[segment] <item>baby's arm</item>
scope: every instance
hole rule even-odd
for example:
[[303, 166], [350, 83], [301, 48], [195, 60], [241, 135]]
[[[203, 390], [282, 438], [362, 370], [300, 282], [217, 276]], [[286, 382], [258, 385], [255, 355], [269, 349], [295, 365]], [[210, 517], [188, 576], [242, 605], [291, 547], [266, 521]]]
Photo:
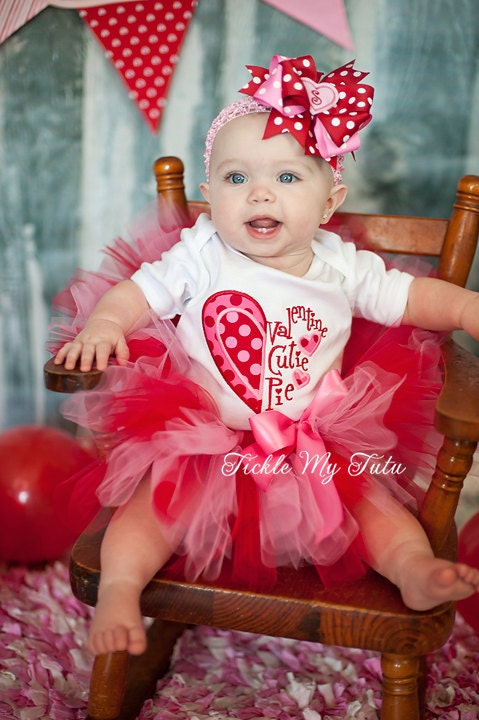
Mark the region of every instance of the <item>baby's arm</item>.
[[479, 294], [442, 280], [431, 278], [416, 278], [411, 282], [406, 310], [402, 320], [402, 324], [408, 324], [430, 330], [441, 331], [464, 330], [474, 338], [479, 340]]
[[66, 369], [73, 369], [80, 358], [80, 370], [85, 371], [90, 370], [95, 359], [98, 370], [104, 370], [107, 366], [110, 355], [114, 354], [120, 365], [128, 360], [129, 352], [125, 337], [126, 333], [132, 328], [149, 309], [148, 303], [141, 289], [132, 280], [125, 280], [120, 282], [105, 293], [93, 310], [84, 328], [73, 341], [65, 344], [57, 353], [54, 360], [55, 364], [64, 364]]

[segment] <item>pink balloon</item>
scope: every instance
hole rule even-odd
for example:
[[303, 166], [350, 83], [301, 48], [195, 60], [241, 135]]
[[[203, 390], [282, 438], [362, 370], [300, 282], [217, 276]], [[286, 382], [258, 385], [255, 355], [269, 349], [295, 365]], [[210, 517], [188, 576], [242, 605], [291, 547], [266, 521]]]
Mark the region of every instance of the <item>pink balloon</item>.
[[31, 563], [57, 559], [69, 549], [83, 528], [80, 519], [75, 516], [75, 509], [68, 505], [72, 486], [63, 482], [92, 461], [92, 456], [75, 441], [72, 436], [61, 430], [38, 426], [19, 426], [0, 433], [0, 560], [8, 562]]

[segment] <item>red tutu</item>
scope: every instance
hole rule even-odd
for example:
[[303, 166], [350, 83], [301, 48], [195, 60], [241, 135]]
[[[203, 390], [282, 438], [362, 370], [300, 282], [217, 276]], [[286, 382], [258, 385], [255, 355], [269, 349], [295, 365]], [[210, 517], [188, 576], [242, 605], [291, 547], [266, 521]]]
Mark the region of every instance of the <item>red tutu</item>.
[[[101, 505], [117, 506], [126, 503], [145, 474], [150, 473], [152, 501], [168, 542], [177, 549], [180, 567], [188, 579], [216, 577], [227, 568], [233, 580], [258, 588], [274, 582], [276, 566], [314, 563], [325, 582], [343, 581], [364, 572], [362, 543], [352, 511], [356, 502], [366, 496], [384, 511], [385, 491], [415, 510], [433, 471], [440, 438], [433, 427], [434, 407], [441, 384], [440, 338], [435, 334], [406, 327], [385, 329], [368, 321], [356, 320], [344, 360], [342, 378], [335, 370], [326, 374], [313, 402], [296, 423], [275, 410], [253, 416], [251, 433], [226, 427], [209, 393], [187, 378], [190, 360], [175, 338], [175, 324], [152, 317], [149, 325], [129, 336], [130, 360], [126, 366], [111, 365], [95, 390], [77, 393], [64, 403], [64, 416], [91, 432], [101, 451], [96, 472], [90, 470], [77, 501], [88, 504], [88, 494], [96, 490]], [[143, 260], [155, 259], [178, 238], [182, 220], [159, 232], [155, 210], [151, 226], [143, 220], [141, 237], [129, 243], [120, 240], [107, 251], [107, 260], [97, 273], [82, 273], [60, 297], [61, 309], [71, 317], [52, 323], [52, 351], [78, 333], [99, 296], [118, 280], [131, 275]]]

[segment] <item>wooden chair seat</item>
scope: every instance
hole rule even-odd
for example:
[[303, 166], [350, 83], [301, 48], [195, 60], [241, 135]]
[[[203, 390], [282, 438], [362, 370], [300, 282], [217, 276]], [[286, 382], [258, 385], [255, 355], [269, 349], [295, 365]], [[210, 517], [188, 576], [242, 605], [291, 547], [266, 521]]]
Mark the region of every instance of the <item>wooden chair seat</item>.
[[[383, 686], [381, 720], [418, 720], [424, 717], [425, 697], [425, 656], [444, 645], [454, 625], [454, 603], [446, 603], [423, 613], [410, 610], [402, 602], [397, 587], [371, 570], [360, 580], [332, 588], [323, 587], [314, 568], [306, 566], [299, 569], [279, 568], [277, 585], [269, 592], [251, 592], [230, 586], [226, 583], [188, 582], [169, 578], [165, 572], [159, 573], [144, 590], [141, 601], [142, 613], [154, 619], [149, 631], [148, 650], [139, 658], [121, 652], [96, 657], [92, 675], [88, 711], [90, 720], [126, 720], [137, 716], [145, 699], [154, 693], [157, 680], [168, 668], [170, 655], [177, 639], [187, 625], [203, 625], [376, 651], [382, 654]], [[462, 484], [470, 468], [479, 437], [479, 360], [449, 340], [444, 346], [445, 382], [436, 410], [436, 426], [445, 437], [431, 484], [419, 516], [437, 555], [454, 559], [456, 553], [454, 516]], [[450, 221], [337, 213], [334, 223], [348, 234], [376, 250], [438, 256], [439, 276], [464, 286], [471, 266], [479, 232], [479, 177], [467, 176], [459, 181], [457, 198]], [[78, 540], [71, 552], [71, 584], [75, 596], [89, 605], [95, 605], [100, 573], [100, 544], [111, 511], [104, 509], [93, 525]], [[159, 193], [186, 207], [181, 162], [176, 158], [163, 158], [154, 163]], [[99, 381], [100, 373], [68, 372], [49, 361], [44, 368], [48, 388], [65, 393], [92, 387]], [[196, 214], [205, 208], [204, 204], [192, 202], [188, 207]]]

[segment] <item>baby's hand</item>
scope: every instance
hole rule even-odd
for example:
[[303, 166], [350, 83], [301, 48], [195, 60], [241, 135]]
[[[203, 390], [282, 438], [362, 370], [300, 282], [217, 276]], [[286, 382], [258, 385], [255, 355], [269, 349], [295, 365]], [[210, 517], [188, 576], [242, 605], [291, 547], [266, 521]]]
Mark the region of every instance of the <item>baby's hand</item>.
[[70, 370], [76, 367], [78, 360], [80, 360], [80, 370], [85, 372], [91, 369], [95, 358], [97, 369], [104, 370], [107, 366], [110, 355], [114, 354], [119, 364], [123, 364], [128, 360], [129, 352], [124, 333], [119, 325], [109, 320], [99, 319], [91, 319], [74, 340], [65, 344], [57, 353], [53, 362], [58, 365], [64, 364], [66, 370]]

